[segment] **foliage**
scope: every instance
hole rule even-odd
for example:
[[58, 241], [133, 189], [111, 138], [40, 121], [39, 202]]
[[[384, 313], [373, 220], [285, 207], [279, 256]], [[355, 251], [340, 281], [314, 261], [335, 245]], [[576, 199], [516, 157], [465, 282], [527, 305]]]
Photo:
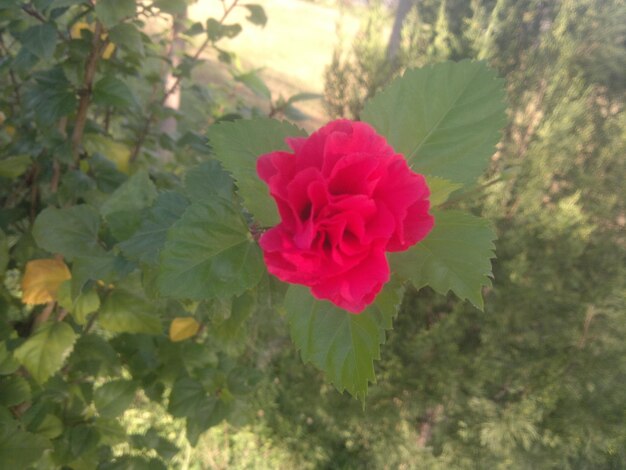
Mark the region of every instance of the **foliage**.
[[[204, 432], [226, 420], [245, 424], [256, 413], [249, 405], [271, 385], [258, 345], [290, 334], [304, 361], [319, 367], [335, 387], [365, 401], [369, 384], [375, 380], [374, 366], [401, 301], [402, 284], [449, 289], [479, 305], [492, 254], [492, 233], [482, 221], [473, 244], [478, 247], [479, 273], [449, 259], [445, 251], [430, 249], [431, 268], [417, 275], [406, 268], [363, 314], [356, 316], [313, 298], [303, 288], [285, 286], [267, 274], [257, 240], [262, 230], [277, 223], [277, 215], [256, 172], [256, 157], [285, 147], [285, 138], [305, 134], [293, 124], [264, 118], [241, 102], [206, 101], [216, 86], [195, 83], [192, 71], [203, 63], [202, 52], [212, 48], [226, 64], [234, 59], [221, 45], [244, 31], [240, 24], [227, 22], [232, 9], [243, 8], [252, 27], [265, 25], [267, 18], [261, 5], [225, 1], [221, 18], [208, 18], [205, 24], [185, 22], [186, 1], [135, 2], [115, 0], [92, 2], [55, 0], [0, 5], [0, 78], [3, 82], [0, 105], [4, 118], [0, 128], [1, 231], [0, 341], [3, 409], [0, 460], [11, 467], [78, 468], [164, 468], [182, 446], [195, 446]], [[504, 111], [500, 84], [484, 64], [467, 62], [414, 71], [391, 86], [386, 97], [372, 99], [365, 116], [403, 152], [407, 146], [431, 151], [408, 156], [435, 183], [438, 206], [481, 173], [496, 142]], [[127, 439], [124, 417], [136, 405], [157, 407], [187, 440], [173, 442], [164, 429], [150, 428]], [[293, 115], [295, 103], [316, 97], [306, 93], [272, 101], [271, 92], [254, 72], [230, 68], [234, 78], [268, 101], [270, 116]], [[397, 103], [417, 88], [431, 99], [428, 116], [402, 109], [401, 120], [382, 121], [376, 117], [389, 112], [387, 100]], [[193, 55], [173, 56], [165, 35], [146, 26], [171, 17], [175, 33], [191, 43], [197, 35], [203, 39]], [[180, 89], [191, 100], [206, 100], [203, 113], [193, 108], [170, 109], [168, 98]], [[448, 149], [434, 142], [448, 124], [462, 128]], [[438, 168], [435, 161], [449, 155], [473, 170], [469, 176], [449, 165]], [[443, 231], [447, 219], [479, 220], [463, 212], [440, 211]], [[464, 107], [478, 96], [484, 101], [473, 124]], [[459, 254], [464, 246], [453, 234], [446, 239]], [[429, 75], [450, 77], [450, 82], [424, 81]], [[442, 100], [451, 89], [456, 99]], [[451, 274], [442, 284], [441, 269]], [[162, 126], [173, 117], [176, 126]], [[416, 247], [408, 256], [422, 256]]]

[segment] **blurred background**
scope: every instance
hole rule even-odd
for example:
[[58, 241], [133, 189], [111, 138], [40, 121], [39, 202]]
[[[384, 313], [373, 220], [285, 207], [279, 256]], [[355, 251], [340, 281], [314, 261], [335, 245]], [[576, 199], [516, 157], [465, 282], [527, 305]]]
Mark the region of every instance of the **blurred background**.
[[[299, 105], [307, 116], [286, 115], [310, 130], [335, 117], [358, 118], [364, 101], [405, 69], [448, 60], [477, 59], [487, 61], [507, 81], [508, 123], [484, 181], [457, 204], [490, 218], [499, 230], [493, 288], [486, 292], [486, 311], [482, 313], [452, 297], [444, 298], [426, 289], [408, 294], [377, 368], [378, 382], [364, 406], [336, 392], [310, 367], [303, 367], [287, 341], [273, 340], [267, 347], [267, 367], [273, 380], [258, 397], [258, 414], [251, 425], [224, 424], [209, 431], [186, 461], [194, 468], [220, 468], [613, 469], [626, 468], [626, 183], [626, 119], [623, 112], [626, 83], [626, 5], [618, 0], [451, 0], [347, 1], [262, 0], [269, 21], [264, 28], [246, 30], [228, 44], [243, 66], [255, 69], [274, 96], [303, 92], [320, 93], [324, 98]], [[189, 19], [215, 15], [220, 3], [202, 0], [188, 8]], [[197, 72], [216, 83], [230, 79], [225, 67], [216, 61]], [[263, 101], [242, 84], [230, 91], [263, 108]]]
[[[199, 0], [162, 15], [141, 9], [143, 31], [152, 37], [146, 60], [119, 60], [148, 51], [148, 40], [139, 38], [135, 51], [122, 41], [108, 64], [105, 50], [102, 63], [126, 72], [137, 111], [127, 121], [111, 121], [108, 109], [95, 117], [112, 137], [91, 138], [90, 154], [105, 145], [121, 171], [140, 154], [147, 162], [164, 161], [167, 171], [181, 173], [194, 148], [207, 152], [201, 137], [214, 121], [263, 115], [291, 120], [310, 131], [337, 117], [358, 119], [365, 101], [408, 68], [467, 59], [486, 61], [506, 81], [508, 122], [481, 183], [448, 204], [490, 218], [498, 232], [493, 286], [485, 291], [485, 311], [426, 289], [408, 293], [376, 367], [378, 383], [372, 386], [365, 404], [339, 393], [310, 365], [303, 365], [280, 318], [273, 312], [256, 316], [223, 347], [243, 355], [264, 377], [241, 411], [202, 435], [195, 448], [184, 439], [184, 421], [171, 418], [161, 406], [139, 396], [122, 417], [128, 435], [158, 432], [176, 444], [171, 451], [170, 468], [201, 469], [626, 469], [626, 132], [626, 5], [620, 0], [254, 0], [263, 10], [244, 8], [229, 11], [228, 23], [244, 23], [243, 30], [224, 29], [216, 46], [204, 49], [193, 24], [224, 16], [230, 2]], [[164, 54], [183, 76], [180, 94], [170, 75], [163, 102], [169, 110], [148, 107], [162, 86], [162, 66]], [[0, 137], [10, 139], [17, 125], [0, 112]], [[30, 65], [16, 55], [14, 64], [25, 76]], [[2, 83], [7, 96], [12, 85], [6, 72]], [[78, 45], [81, 29], [70, 36]], [[154, 5], [182, 4], [160, 0]], [[139, 75], [154, 85], [145, 87]], [[71, 82], [71, 68], [63, 69]]]

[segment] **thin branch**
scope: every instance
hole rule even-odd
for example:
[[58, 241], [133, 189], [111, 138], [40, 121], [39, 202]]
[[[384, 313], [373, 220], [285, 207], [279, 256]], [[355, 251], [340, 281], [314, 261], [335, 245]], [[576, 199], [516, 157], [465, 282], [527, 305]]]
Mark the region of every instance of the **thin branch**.
[[45, 307], [37, 316], [34, 321], [33, 326], [33, 330], [38, 326], [48, 320], [52, 313], [56, 304], [55, 300], [47, 303]]
[[78, 107], [76, 121], [71, 140], [72, 149], [74, 164], [77, 165], [80, 158], [80, 153], [84, 130], [87, 118], [87, 114], [91, 99], [93, 82], [95, 75], [98, 61], [106, 42], [101, 39], [102, 29], [102, 24], [96, 20], [95, 30], [93, 35], [92, 46], [91, 50], [85, 65], [85, 74], [82, 89], [79, 91], [80, 99]]

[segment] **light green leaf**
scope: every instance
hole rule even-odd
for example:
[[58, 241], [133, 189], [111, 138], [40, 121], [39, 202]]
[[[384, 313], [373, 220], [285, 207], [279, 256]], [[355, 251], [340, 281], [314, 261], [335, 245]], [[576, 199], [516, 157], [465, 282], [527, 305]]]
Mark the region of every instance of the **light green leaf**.
[[134, 94], [125, 82], [115, 77], [111, 73], [104, 76], [95, 84], [93, 94], [93, 100], [95, 104], [106, 106], [111, 106], [123, 109], [133, 106], [137, 103]]
[[29, 27], [25, 32], [24, 30], [22, 37], [22, 44], [24, 48], [34, 55], [43, 60], [46, 60], [51, 58], [55, 52], [57, 40], [57, 32], [53, 24], [48, 23], [44, 23]]
[[73, 317], [77, 324], [82, 325], [86, 324], [88, 315], [97, 311], [100, 306], [100, 300], [96, 290], [89, 290], [85, 292], [81, 291], [75, 299], [73, 299], [72, 292], [72, 281], [65, 281], [59, 288], [57, 295], [57, 300], [60, 306], [66, 309]]
[[453, 182], [439, 177], [431, 176], [426, 177], [428, 187], [430, 190], [430, 198], [431, 207], [435, 207], [446, 202], [449, 196], [455, 191], [459, 189], [463, 186], [462, 184]]
[[45, 450], [51, 447], [50, 441], [42, 436], [20, 430], [15, 422], [2, 422], [0, 425], [0, 468], [7, 469], [25, 469], [35, 462], [40, 459]]
[[18, 369], [20, 365], [14, 358], [12, 353], [8, 351], [5, 342], [0, 342], [0, 375], [6, 375], [14, 373]]
[[241, 5], [249, 10], [249, 15], [245, 18], [252, 23], [259, 26], [265, 26], [268, 20], [267, 16], [264, 9], [261, 5], [255, 4], [245, 4]]
[[56, 416], [51, 414], [46, 414], [43, 420], [33, 431], [37, 434], [43, 436], [49, 439], [53, 439], [59, 436], [63, 433], [63, 424], [61, 420]]
[[133, 0], [100, 0], [96, 3], [95, 12], [97, 17], [108, 29], [128, 17], [134, 17], [136, 10], [136, 2]]
[[94, 402], [99, 415], [105, 418], [113, 418], [122, 414], [131, 404], [134, 399], [137, 388], [137, 384], [130, 380], [118, 379], [106, 383], [94, 391]]
[[141, 225], [131, 238], [121, 243], [119, 246], [125, 256], [131, 259], [140, 261], [140, 262], [153, 265], [158, 263], [159, 253], [166, 242], [167, 231], [181, 216], [189, 204], [186, 198], [182, 195], [178, 193], [169, 191], [160, 194], [157, 199], [154, 205], [143, 219]]
[[460, 183], [470, 183], [482, 174], [500, 137], [500, 130], [505, 123], [504, 82], [482, 62], [463, 61], [458, 63], [446, 62], [418, 69], [409, 70], [366, 103], [362, 116], [363, 120], [373, 125], [380, 134], [384, 135], [397, 152], [404, 154], [414, 170], [422, 174], [436, 176]]
[[154, 315], [155, 307], [143, 299], [130, 293], [116, 289], [107, 298], [102, 307], [98, 318], [98, 322], [101, 327], [109, 331], [117, 333], [135, 333], [158, 334], [162, 332], [162, 328], [161, 323], [158, 317]]
[[490, 258], [495, 257], [493, 241], [496, 237], [495, 232], [487, 220], [459, 211], [447, 211], [443, 212], [433, 212], [435, 219], [435, 226], [427, 238], [407, 251], [400, 253], [391, 253], [389, 257], [392, 271], [402, 277], [411, 281], [417, 289], [428, 285], [441, 294], [445, 294], [450, 290], [462, 299], [467, 299], [478, 308], [483, 309], [482, 287], [491, 285], [490, 276], [492, 275]]
[[27, 155], [18, 155], [20, 156], [15, 156], [4, 158], [0, 161], [0, 177], [8, 178], [11, 179], [16, 178], [24, 173], [29, 167], [31, 163], [31, 158]]
[[61, 253], [69, 260], [79, 256], [87, 256], [100, 254], [105, 251], [98, 245], [98, 233], [100, 222], [100, 218], [97, 212], [93, 207], [86, 205], [78, 205], [69, 208], [59, 209], [52, 207], [44, 209], [39, 215], [35, 221], [33, 229], [33, 236], [40, 247], [52, 253]]
[[231, 205], [214, 199], [210, 205], [194, 204], [188, 207], [183, 216], [168, 232], [167, 241], [161, 253], [161, 263], [158, 283], [162, 294], [166, 296], [199, 300], [215, 297], [227, 297], [240, 294], [258, 283], [264, 270], [264, 265], [259, 247], [251, 238], [246, 224]]
[[72, 350], [76, 338], [76, 334], [68, 324], [61, 322], [52, 321], [44, 323], [36, 330], [34, 334], [30, 337], [14, 351], [14, 356], [28, 371], [38, 383], [43, 384], [62, 367], [65, 359]]
[[270, 197], [267, 185], [257, 176], [256, 163], [259, 156], [273, 151], [290, 149], [285, 142], [286, 137], [297, 137], [306, 135], [304, 131], [289, 123], [268, 119], [254, 119], [252, 120], [240, 120], [232, 122], [222, 122], [213, 126], [209, 130], [209, 138], [216, 158], [221, 161], [225, 169], [231, 173], [238, 184], [239, 192], [243, 199], [245, 205], [259, 222], [264, 226], [272, 226], [277, 224], [280, 220], [274, 200]]
[[31, 396], [31, 389], [27, 381], [22, 377], [15, 375], [1, 379], [0, 380], [0, 406], [11, 407], [30, 400]]
[[392, 320], [396, 313], [400, 300], [398, 293], [392, 286], [387, 286], [367, 309], [359, 315], [352, 314], [335, 306], [329, 302], [316, 300], [305, 287], [291, 284], [284, 301], [292, 339], [299, 350], [303, 361], [310, 362], [325, 373], [328, 380], [334, 384], [339, 391], [347, 390], [353, 396], [363, 400], [367, 393], [368, 383], [375, 381], [373, 361], [380, 358], [380, 345], [386, 341], [385, 331], [392, 328]]

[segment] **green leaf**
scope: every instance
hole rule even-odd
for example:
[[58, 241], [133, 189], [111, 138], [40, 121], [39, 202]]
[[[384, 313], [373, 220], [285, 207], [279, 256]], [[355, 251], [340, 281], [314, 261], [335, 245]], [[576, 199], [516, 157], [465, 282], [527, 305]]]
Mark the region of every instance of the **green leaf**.
[[36, 330], [34, 334], [30, 337], [14, 351], [14, 356], [28, 371], [38, 383], [43, 384], [62, 367], [65, 359], [72, 350], [76, 338], [76, 334], [68, 324], [61, 322], [52, 321], [44, 323]]
[[55, 68], [42, 72], [34, 74], [35, 83], [26, 89], [25, 100], [27, 106], [34, 116], [36, 121], [44, 125], [52, 125], [57, 123], [59, 119], [70, 114], [75, 111], [77, 103], [76, 93], [71, 84], [66, 77], [61, 67], [55, 67]]
[[0, 375], [6, 375], [14, 373], [18, 369], [20, 365], [14, 358], [12, 353], [8, 351], [5, 342], [0, 342]]
[[97, 311], [100, 306], [100, 298], [95, 290], [89, 290], [85, 292], [81, 291], [75, 299], [72, 296], [72, 281], [65, 281], [59, 288], [57, 292], [57, 300], [60, 306], [66, 309], [73, 317], [77, 324], [82, 325], [86, 324], [88, 315]]
[[53, 439], [59, 436], [63, 433], [63, 422], [56, 416], [52, 414], [46, 414], [44, 417], [42, 422], [38, 425], [34, 431], [36, 434], [41, 435], [49, 439]]
[[287, 103], [291, 104], [296, 102], [303, 101], [318, 99], [322, 99], [324, 95], [316, 93], [302, 92], [304, 93], [299, 93], [290, 97], [287, 101]]
[[43, 23], [31, 27], [22, 33], [22, 44], [25, 49], [42, 60], [46, 60], [51, 58], [55, 52], [57, 40], [57, 31], [53, 24], [47, 23]]
[[39, 460], [44, 452], [51, 447], [49, 440], [41, 436], [28, 432], [23, 431], [17, 427], [17, 422], [2, 422], [0, 425], [0, 468], [7, 469], [26, 469], [32, 464]]
[[75, 301], [81, 293], [85, 285], [89, 281], [101, 281], [109, 283], [126, 276], [135, 267], [133, 263], [125, 259], [120, 255], [115, 255], [111, 252], [104, 252], [94, 256], [82, 256], [75, 259], [72, 266], [72, 287], [71, 294]]
[[146, 171], [139, 171], [132, 176], [124, 183], [114, 191], [112, 195], [101, 205], [100, 211], [107, 221], [112, 233], [117, 240], [124, 240], [130, 237], [139, 228], [141, 221], [141, 210], [151, 205], [157, 196], [157, 191], [148, 174]]
[[0, 379], [0, 406], [9, 407], [14, 406], [27, 401], [31, 400], [31, 389], [27, 381], [22, 377], [16, 375]]
[[72, 354], [68, 360], [72, 370], [78, 371], [82, 374], [91, 376], [119, 374], [120, 363], [117, 354], [111, 345], [107, 341], [97, 334], [83, 334], [76, 343]]
[[435, 219], [435, 226], [427, 238], [404, 253], [391, 253], [389, 257], [392, 271], [402, 277], [411, 281], [417, 289], [428, 285], [441, 294], [445, 294], [450, 290], [462, 299], [467, 299], [478, 308], [483, 309], [482, 287], [490, 285], [491, 267], [490, 259], [494, 257], [494, 248], [495, 232], [487, 220], [459, 211], [446, 211], [444, 212], [433, 212]]
[[261, 5], [255, 4], [245, 4], [241, 5], [249, 10], [249, 15], [245, 18], [252, 23], [259, 26], [265, 26], [268, 20], [267, 16], [264, 9]]
[[363, 120], [373, 125], [380, 134], [384, 135], [397, 152], [404, 154], [414, 170], [422, 174], [436, 176], [460, 183], [470, 183], [482, 174], [500, 137], [500, 130], [505, 122], [505, 109], [503, 81], [482, 62], [463, 61], [458, 63], [446, 62], [418, 69], [409, 70], [366, 103], [362, 116]]
[[154, 315], [155, 307], [143, 299], [130, 293], [117, 289], [112, 292], [105, 301], [98, 318], [99, 325], [106, 330], [117, 333], [135, 333], [158, 334], [162, 333], [162, 327], [159, 318]]
[[329, 302], [316, 300], [306, 287], [291, 284], [284, 301], [292, 339], [299, 350], [304, 362], [310, 362], [325, 373], [326, 377], [340, 392], [346, 390], [355, 397], [364, 400], [367, 393], [368, 383], [375, 381], [373, 361], [380, 358], [380, 345], [384, 343], [386, 338], [385, 331], [392, 328], [392, 320], [396, 313], [400, 300], [398, 293], [393, 287], [387, 286], [363, 313], [356, 315], [352, 314], [335, 306]]
[[40, 247], [52, 253], [61, 253], [69, 260], [79, 256], [101, 255], [105, 251], [98, 245], [98, 235], [100, 220], [98, 213], [93, 207], [86, 205], [78, 205], [69, 208], [59, 209], [52, 207], [44, 209], [39, 215], [35, 221], [33, 229], [33, 236]]
[[209, 160], [189, 170], [185, 176], [185, 191], [192, 203], [197, 203], [210, 204], [216, 197], [229, 204], [233, 204], [234, 188], [233, 182], [229, 174], [224, 170], [219, 162], [214, 160]]
[[113, 418], [122, 414], [131, 404], [134, 399], [137, 388], [137, 384], [130, 380], [118, 379], [106, 383], [94, 391], [94, 402], [99, 415], [106, 418]]
[[109, 30], [109, 39], [115, 44], [130, 52], [143, 56], [145, 52], [141, 33], [135, 25], [131, 23], [120, 23]]
[[430, 190], [430, 201], [431, 207], [435, 207], [446, 202], [450, 194], [464, 186], [460, 183], [456, 183], [439, 177], [426, 176], [428, 186]]
[[210, 40], [215, 43], [224, 37], [231, 38], [235, 37], [243, 30], [239, 24], [234, 24], [226, 25], [219, 22], [213, 18], [209, 18], [207, 21], [206, 30], [208, 36]]
[[162, 294], [166, 296], [199, 300], [215, 297], [226, 297], [240, 294], [258, 283], [264, 270], [264, 265], [259, 247], [251, 238], [246, 224], [232, 206], [214, 198], [211, 204], [193, 204], [187, 208], [181, 219], [169, 230], [166, 243], [161, 253], [161, 264], [158, 282]]
[[123, 110], [124, 109], [136, 105], [137, 101], [132, 91], [125, 82], [115, 77], [111, 74], [107, 74], [95, 83], [93, 94], [93, 100], [95, 104], [106, 106], [112, 106]]
[[26, 155], [18, 155], [20, 156], [15, 156], [4, 158], [0, 161], [0, 177], [8, 178], [11, 179], [16, 178], [24, 173], [28, 169], [31, 164], [31, 160], [30, 156]]
[[306, 135], [304, 131], [289, 123], [268, 119], [254, 119], [219, 123], [209, 128], [209, 138], [216, 158], [221, 161], [225, 169], [231, 173], [238, 184], [240, 194], [244, 200], [244, 204], [263, 226], [272, 226], [277, 224], [280, 220], [274, 200], [270, 197], [267, 185], [257, 176], [256, 163], [259, 156], [273, 151], [290, 149], [285, 142], [286, 137], [297, 137]]
[[157, 199], [154, 205], [144, 217], [140, 227], [131, 238], [121, 243], [119, 246], [125, 256], [131, 259], [144, 263], [152, 265], [158, 264], [159, 254], [165, 243], [168, 229], [180, 218], [189, 204], [186, 198], [179, 193], [168, 191], [160, 194]]
[[135, 16], [136, 10], [136, 2], [133, 0], [101, 0], [96, 3], [95, 10], [96, 15], [101, 22], [108, 28], [110, 28], [126, 18]]
[[209, 396], [201, 383], [188, 377], [183, 377], [176, 381], [173, 385], [169, 400], [168, 410], [174, 417], [182, 417], [193, 416], [202, 405], [208, 401], [213, 402], [216, 400]]

